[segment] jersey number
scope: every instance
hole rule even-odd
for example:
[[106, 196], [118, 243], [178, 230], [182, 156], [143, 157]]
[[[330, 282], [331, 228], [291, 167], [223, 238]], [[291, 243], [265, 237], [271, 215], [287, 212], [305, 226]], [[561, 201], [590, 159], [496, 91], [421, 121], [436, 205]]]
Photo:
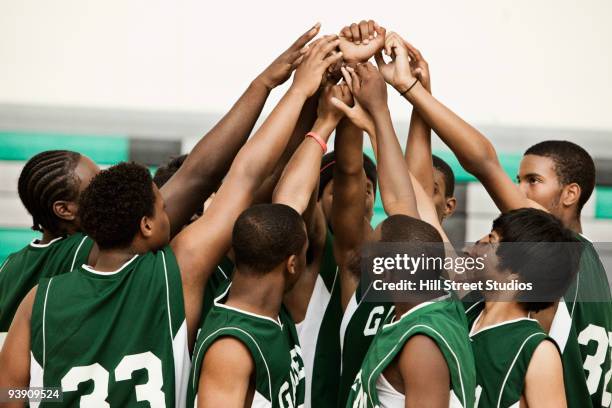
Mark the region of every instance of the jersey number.
[[[578, 335], [578, 342], [585, 347], [589, 342], [594, 341], [598, 344], [594, 355], [587, 356], [583, 365], [584, 369], [588, 371], [587, 382], [587, 386], [590, 394], [592, 395], [597, 391], [601, 378], [603, 372], [602, 365], [605, 361], [608, 349], [608, 347], [612, 347], [612, 332], [608, 332], [602, 327], [590, 324]], [[607, 390], [612, 374], [612, 366], [604, 376], [604, 387], [601, 404], [605, 407], [610, 407], [612, 400], [612, 394]]]
[[[162, 388], [163, 384], [162, 363], [160, 359], [151, 352], [147, 352], [125, 356], [118, 364], [114, 372], [116, 382], [132, 379], [132, 372], [146, 368], [149, 382], [135, 386], [136, 401], [148, 401], [152, 408], [165, 407], [165, 397]], [[61, 385], [63, 392], [77, 391], [79, 384], [88, 381], [92, 380], [94, 384], [93, 390], [90, 394], [81, 396], [80, 405], [86, 407], [94, 406], [103, 408], [111, 406], [107, 402], [109, 383], [109, 372], [98, 363], [90, 365], [71, 368], [61, 381]]]

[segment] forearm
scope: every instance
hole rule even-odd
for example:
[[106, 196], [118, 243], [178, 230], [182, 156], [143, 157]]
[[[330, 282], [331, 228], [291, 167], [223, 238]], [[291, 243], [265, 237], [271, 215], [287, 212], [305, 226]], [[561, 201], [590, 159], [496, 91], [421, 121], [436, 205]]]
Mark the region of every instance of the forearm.
[[265, 180], [257, 190], [253, 203], [266, 203], [272, 200], [273, 193], [282, 175], [287, 164], [291, 159], [303, 141], [306, 133], [311, 130], [317, 117], [317, 104], [319, 93], [317, 92], [305, 102], [291, 137], [282, 155], [271, 174]]
[[240, 179], [242, 184], [248, 188], [253, 188], [252, 194], [256, 188], [273, 169], [286, 147], [296, 123], [302, 107], [307, 99], [305, 95], [292, 87], [288, 90], [263, 124], [239, 152], [228, 174], [228, 179], [232, 176]]
[[413, 108], [412, 112], [405, 152], [405, 159], [409, 170], [419, 182], [428, 195], [433, 196], [434, 192], [433, 165], [431, 147], [431, 128], [421, 117], [417, 110]]
[[487, 138], [441, 103], [425, 90], [418, 82], [406, 96], [417, 110], [419, 114], [431, 127], [444, 142], [453, 151], [464, 168], [477, 177], [488, 170], [490, 165], [499, 165], [496, 152], [493, 146]]
[[217, 189], [221, 181], [226, 174], [239, 150], [243, 146], [260, 114], [269, 93], [268, 88], [256, 80], [247, 89], [226, 115], [198, 142], [176, 174], [162, 187], [161, 192], [166, 202], [168, 214], [173, 232], [178, 231], [182, 226], [202, 204], [205, 199]]
[[[274, 193], [273, 202], [278, 203], [282, 203], [290, 206], [298, 212], [302, 214], [307, 207], [318, 180], [321, 160], [324, 152], [319, 144], [313, 137], [306, 137], [302, 142], [287, 165], [279, 182]], [[316, 133], [326, 142], [327, 142], [336, 125], [337, 121], [333, 119], [317, 119], [311, 131]]]
[[388, 215], [400, 213], [414, 217], [419, 219], [419, 214], [417, 209], [417, 205], [408, 167], [405, 161], [393, 127], [388, 109], [384, 108], [373, 112], [376, 130], [379, 156], [378, 167], [378, 173], [381, 196], [385, 210]]

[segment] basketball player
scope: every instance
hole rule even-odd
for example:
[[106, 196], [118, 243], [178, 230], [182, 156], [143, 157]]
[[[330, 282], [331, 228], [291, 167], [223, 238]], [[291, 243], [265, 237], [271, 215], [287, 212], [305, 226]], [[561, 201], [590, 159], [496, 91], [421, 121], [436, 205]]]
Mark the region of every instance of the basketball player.
[[[326, 69], [340, 58], [341, 54], [327, 56], [338, 43], [336, 36], [327, 36], [312, 43], [297, 69], [292, 85], [261, 127], [238, 154], [213, 203], [201, 218], [181, 231], [168, 245], [170, 230], [163, 200], [146, 169], [133, 164], [121, 164], [99, 174], [81, 196], [81, 210], [84, 229], [101, 249], [95, 265], [84, 265], [70, 273], [42, 281], [38, 292], [35, 287], [21, 304], [0, 355], [0, 387], [62, 386], [65, 404], [132, 406], [147, 399], [151, 405], [183, 405], [185, 398], [189, 352], [193, 346], [200, 319], [204, 287], [207, 279], [223, 255], [230, 249], [233, 222], [249, 205], [260, 183], [271, 172], [286, 146], [303, 105], [318, 89]], [[84, 388], [78, 385], [93, 380], [94, 388]], [[316, 34], [317, 25], [307, 35]], [[70, 308], [62, 307], [66, 302], [72, 304]]]
[[[408, 70], [398, 70], [395, 88], [407, 95], [408, 99], [442, 139], [453, 151], [464, 168], [473, 174], [480, 180], [502, 212], [525, 207], [533, 207], [547, 210], [561, 220], [565, 226], [575, 232], [584, 245], [581, 267], [574, 282], [562, 301], [533, 315], [557, 342], [563, 352], [566, 392], [569, 406], [584, 406], [590, 397], [592, 406], [610, 405], [610, 385], [604, 373], [610, 370], [610, 347], [603, 333], [612, 330], [612, 309], [608, 284], [605, 272], [593, 247], [581, 236], [580, 211], [590, 196], [594, 187], [594, 164], [588, 153], [578, 146], [570, 142], [553, 141], [540, 143], [528, 149], [521, 163], [518, 186], [505, 174], [499, 162], [494, 148], [484, 136], [431, 96]], [[399, 61], [410, 58], [403, 42], [397, 35], [389, 34], [390, 43], [387, 50], [394, 60], [391, 65], [394, 69], [402, 65]], [[382, 57], [377, 60], [383, 71], [386, 64]], [[582, 365], [585, 373], [580, 373]]]
[[[18, 186], [21, 201], [33, 218], [33, 229], [42, 232], [42, 237], [19, 251], [10, 255], [1, 267], [0, 282], [0, 347], [19, 304], [25, 296], [38, 282], [41, 277], [50, 277], [72, 270], [75, 266], [94, 262], [97, 252], [92, 241], [82, 234], [78, 214], [78, 198], [93, 176], [99, 172], [98, 166], [86, 156], [70, 151], [47, 151], [36, 155], [27, 162], [20, 175]], [[236, 154], [248, 137], [263, 107], [271, 89], [285, 82], [302, 57], [301, 49], [316, 33], [309, 32], [300, 38], [257, 77], [228, 113], [200, 140], [175, 176], [160, 190], [166, 202], [171, 228], [171, 237], [177, 233], [207, 197], [216, 189], [227, 172]], [[280, 176], [281, 167], [276, 178]]]

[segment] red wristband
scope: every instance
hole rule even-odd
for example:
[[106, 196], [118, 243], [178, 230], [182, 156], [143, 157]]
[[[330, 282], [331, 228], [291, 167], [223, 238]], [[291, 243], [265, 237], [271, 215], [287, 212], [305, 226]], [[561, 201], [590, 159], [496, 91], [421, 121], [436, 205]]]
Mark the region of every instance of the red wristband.
[[316, 133], [311, 131], [306, 134], [305, 137], [312, 137], [321, 147], [323, 151], [323, 153], [324, 155], [327, 151], [327, 145], [325, 141]]

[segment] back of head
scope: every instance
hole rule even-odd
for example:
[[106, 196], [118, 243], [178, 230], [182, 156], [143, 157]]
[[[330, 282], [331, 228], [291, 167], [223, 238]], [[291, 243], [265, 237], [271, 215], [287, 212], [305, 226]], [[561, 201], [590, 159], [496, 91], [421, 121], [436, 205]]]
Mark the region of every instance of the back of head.
[[82, 227], [85, 232], [92, 237], [101, 249], [107, 249], [124, 248], [129, 246], [140, 229], [140, 224], [143, 217], [153, 217], [155, 209], [155, 195], [151, 176], [147, 168], [139, 164], [123, 162], [102, 171], [92, 179], [90, 184], [81, 195], [79, 208]]
[[[409, 280], [416, 278], [420, 280], [434, 279], [438, 278], [443, 271], [443, 267], [445, 255], [445, 250], [442, 238], [440, 234], [433, 226], [426, 222], [406, 215], [399, 214], [390, 216], [381, 223], [381, 238], [380, 242], [387, 243], [401, 243], [401, 251], [410, 257], [415, 258], [422, 258], [430, 260], [423, 263], [421, 269], [415, 273], [401, 277]], [[393, 250], [399, 250], [399, 246]]]
[[[326, 185], [333, 179], [333, 170], [336, 163], [336, 156], [335, 151], [331, 151], [323, 156], [321, 161], [319, 183], [318, 198], [320, 198]], [[363, 156], [363, 166], [367, 178], [372, 182], [374, 193], [376, 193], [377, 183], [377, 170], [376, 165], [370, 157], [364, 153]]]
[[451, 167], [442, 159], [436, 155], [432, 155], [433, 167], [442, 173], [443, 175], [446, 188], [445, 195], [448, 198], [454, 196], [455, 184], [455, 176], [453, 171]]
[[182, 165], [187, 157], [187, 155], [185, 154], [170, 159], [167, 163], [165, 163], [158, 168], [154, 174], [153, 181], [159, 189], [171, 178]]
[[64, 233], [61, 220], [54, 214], [53, 205], [56, 201], [75, 201], [79, 193], [79, 181], [74, 172], [81, 157], [80, 153], [64, 150], [53, 150], [42, 152], [32, 157], [25, 165], [19, 177], [18, 184], [18, 191], [20, 199], [27, 210], [33, 217], [33, 229], [42, 232], [44, 228], [56, 236]]
[[519, 275], [519, 279], [523, 282], [531, 282], [535, 288], [529, 293], [524, 293], [521, 298], [531, 300], [523, 302], [529, 310], [537, 311], [550, 305], [553, 300], [562, 297], [571, 283], [577, 271], [580, 257], [580, 245], [572, 232], [563, 226], [560, 220], [548, 213], [541, 210], [530, 208], [524, 208], [511, 211], [501, 215], [493, 222], [493, 228], [500, 236], [500, 244], [496, 252], [501, 270], [508, 270]]
[[259, 204], [251, 207], [242, 212], [235, 222], [232, 234], [232, 245], [234, 252], [235, 260], [238, 270], [262, 274], [269, 272], [291, 256], [300, 254], [307, 240], [304, 223], [301, 215], [289, 206], [281, 204]]
[[567, 141], [559, 141], [554, 140], [537, 143], [525, 151], [525, 155], [533, 155], [551, 158], [554, 163], [555, 172], [559, 180], [562, 185], [567, 185], [571, 183], [575, 183], [579, 185], [581, 189], [581, 194], [578, 203], [578, 214], [590, 197], [595, 186], [595, 165], [593, 159], [586, 150], [574, 143]]

